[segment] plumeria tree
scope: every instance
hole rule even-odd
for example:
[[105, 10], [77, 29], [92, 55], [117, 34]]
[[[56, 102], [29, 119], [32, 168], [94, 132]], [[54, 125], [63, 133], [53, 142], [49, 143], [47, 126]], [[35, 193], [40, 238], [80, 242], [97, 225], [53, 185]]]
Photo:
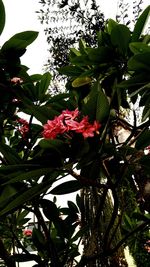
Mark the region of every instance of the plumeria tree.
[[[50, 73], [28, 75], [28, 67], [21, 65], [20, 57], [25, 53], [27, 46], [31, 44], [37, 36], [37, 32], [29, 31], [17, 33], [1, 46], [0, 55], [0, 93], [1, 97], [0, 130], [1, 135], [0, 144], [0, 176], [1, 182], [0, 193], [0, 258], [4, 261], [3, 266], [15, 267], [18, 262], [34, 261], [33, 266], [53, 267], [72, 266], [127, 266], [124, 257], [124, 247], [128, 245], [134, 256], [137, 243], [137, 237], [141, 239], [141, 251], [146, 254], [140, 263], [148, 266], [149, 248], [149, 228], [150, 222], [149, 207], [150, 191], [149, 142], [150, 132], [149, 84], [150, 60], [149, 35], [143, 35], [143, 29], [149, 15], [150, 5], [140, 15], [132, 33], [126, 25], [119, 24], [111, 19], [107, 22], [103, 31], [99, 31], [97, 37], [97, 46], [93, 48], [88, 46], [84, 41], [80, 40], [78, 49], [71, 48], [69, 65], [61, 68], [60, 73], [67, 76], [66, 93], [51, 95], [48, 89], [52, 78]], [[57, 195], [62, 195], [77, 191], [76, 202], [69, 200], [66, 207], [57, 203]], [[0, 1], [0, 33], [2, 33], [5, 23], [5, 9], [2, 1]], [[141, 110], [141, 117], [139, 122], [136, 110], [137, 105]], [[31, 230], [29, 222], [31, 215], [35, 218]], [[68, 174], [71, 180], [63, 181]], [[30, 253], [29, 246], [36, 253]], [[53, 195], [53, 201], [49, 199]], [[54, 184], [59, 181], [59, 185]]]

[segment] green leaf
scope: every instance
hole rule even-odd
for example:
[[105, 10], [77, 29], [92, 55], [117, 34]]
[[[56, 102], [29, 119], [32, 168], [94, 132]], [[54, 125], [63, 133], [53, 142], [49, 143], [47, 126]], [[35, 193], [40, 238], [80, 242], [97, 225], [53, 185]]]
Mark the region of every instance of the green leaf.
[[34, 186], [31, 187], [33, 188], [30, 188], [18, 196], [14, 196], [14, 200], [13, 200], [9, 203], [8, 204], [5, 208], [0, 211], [0, 216], [2, 216], [7, 213], [9, 212], [9, 213], [13, 210], [18, 208], [19, 207], [23, 204], [27, 202], [32, 199], [34, 199], [35, 196], [39, 195], [44, 192], [48, 190], [50, 186], [50, 185], [46, 183], [41, 183], [43, 184], [38, 184]]
[[22, 50], [24, 49], [29, 45], [37, 38], [38, 34], [38, 32], [32, 31], [24, 31], [26, 32], [21, 32], [16, 34], [10, 38], [7, 42], [5, 42], [1, 49], [2, 53], [4, 51], [6, 51], [13, 48], [16, 50]]
[[5, 24], [5, 8], [2, 0], [0, 0], [0, 36], [3, 31]]
[[[80, 56], [76, 56], [70, 59], [71, 63], [74, 65], [80, 66], [84, 66], [91, 65], [90, 58], [89, 60], [88, 55], [82, 55]], [[93, 65], [93, 62], [92, 63]]]
[[61, 93], [57, 95], [54, 95], [53, 97], [49, 97], [51, 98], [48, 100], [48, 104], [51, 103], [59, 102], [59, 101], [63, 100], [67, 101], [65, 100], [69, 99], [70, 95], [69, 93]]
[[73, 65], [69, 66], [66, 66], [62, 67], [59, 69], [59, 73], [72, 77], [78, 77], [83, 71], [80, 67], [76, 66], [71, 66]]
[[110, 108], [109, 106], [109, 102], [107, 97], [103, 90], [102, 89], [100, 84], [98, 82], [98, 95], [97, 99], [96, 114], [96, 120], [102, 122], [108, 117]]
[[129, 216], [125, 213], [123, 219], [123, 224], [124, 222], [123, 228], [126, 230], [130, 232], [133, 228], [133, 225], [132, 221]]
[[39, 98], [45, 94], [48, 89], [48, 87], [49, 87], [52, 76], [51, 75], [49, 72], [47, 72], [43, 74], [41, 78], [41, 80], [39, 84]]
[[136, 142], [135, 147], [136, 148], [140, 150], [141, 149], [145, 149], [149, 144], [150, 146], [150, 130], [147, 130], [142, 133], [140, 135]]
[[92, 85], [91, 90], [89, 94], [85, 97], [83, 101], [84, 101], [84, 104], [82, 106], [82, 111], [84, 115], [88, 115], [91, 121], [94, 121], [96, 117], [96, 108], [97, 104], [98, 92], [98, 82], [95, 82], [93, 86]]
[[69, 208], [72, 214], [73, 213], [79, 213], [79, 211], [77, 207], [74, 202], [70, 201], [67, 202]]
[[137, 94], [146, 89], [150, 89], [150, 83], [147, 84], [141, 87], [129, 95], [131, 97], [135, 96]]
[[106, 118], [109, 114], [109, 103], [107, 97], [103, 91], [99, 82], [98, 80], [97, 82], [95, 82], [91, 89], [90, 93], [84, 99], [84, 105], [82, 106], [82, 110], [83, 114], [88, 115], [91, 121], [95, 120], [95, 119], [101, 122], [106, 119]]
[[32, 82], [36, 82], [41, 80], [42, 76], [41, 74], [34, 74], [30, 76], [30, 78]]
[[147, 20], [149, 16], [150, 8], [150, 4], [143, 12], [138, 19], [135, 25], [132, 36], [132, 42], [134, 42], [138, 41], [142, 33], [145, 26]]
[[30, 216], [29, 218], [25, 217], [29, 214], [29, 211], [25, 210], [23, 210], [20, 212], [19, 213], [17, 217], [17, 225], [23, 225], [25, 221], [26, 224], [30, 219]]
[[70, 50], [70, 57], [72, 58], [77, 56], [81, 56], [81, 55], [80, 51], [76, 50], [78, 49], [72, 48]]
[[112, 19], [109, 19], [108, 22], [107, 27], [107, 31], [111, 36], [111, 33], [114, 27], [118, 25], [118, 23]]
[[72, 82], [72, 86], [76, 88], [87, 84], [91, 83], [92, 79], [89, 77], [79, 77], [77, 78]]
[[34, 115], [35, 118], [43, 124], [47, 122], [48, 119], [53, 119], [54, 117], [54, 116], [58, 115], [58, 112], [57, 112], [51, 108], [45, 105], [41, 106], [36, 106], [29, 103], [29, 104], [25, 102], [24, 101], [25, 108], [21, 110], [24, 112], [31, 115]]
[[12, 186], [11, 185], [7, 185], [7, 187], [6, 185], [2, 191], [1, 189], [0, 202], [1, 204], [2, 202], [7, 200], [8, 198], [11, 199], [11, 197], [15, 195], [17, 193], [16, 189]]
[[111, 41], [114, 46], [117, 46], [121, 53], [126, 54], [129, 44], [130, 40], [130, 31], [127, 26], [120, 24], [119, 24], [114, 27], [113, 28], [111, 32]]
[[123, 81], [117, 85], [117, 87], [126, 89], [129, 88], [133, 88], [133, 93], [138, 90], [139, 90], [139, 86], [141, 89], [141, 86], [144, 86], [147, 81], [149, 81], [148, 73], [144, 72], [140, 73], [139, 73], [132, 77], [128, 79]]
[[51, 201], [47, 199], [43, 199], [41, 200], [40, 200], [39, 204], [40, 204], [43, 210], [44, 215], [45, 215], [48, 220], [56, 221], [58, 220], [59, 222], [59, 210], [54, 202]]
[[23, 172], [17, 176], [10, 179], [9, 178], [9, 174], [7, 178], [7, 182], [6, 182], [2, 185], [10, 184], [25, 180], [27, 181], [31, 179], [35, 179], [35, 180], [39, 178], [44, 175], [49, 174], [47, 173], [51, 172], [51, 169], [49, 168], [40, 168], [42, 169], [38, 169], [26, 172]]
[[142, 70], [150, 71], [150, 52], [145, 52], [143, 53], [134, 55], [134, 56], [129, 59], [128, 64], [128, 69], [132, 71], [136, 71], [140, 72]]
[[93, 64], [100, 64], [110, 62], [110, 61], [112, 58], [112, 51], [109, 47], [101, 46], [102, 47], [94, 48], [87, 48], [87, 51], [89, 59], [90, 65]]
[[10, 164], [15, 164], [19, 163], [18, 164], [22, 162], [22, 160], [18, 155], [14, 149], [3, 143], [0, 143], [0, 151], [4, 157], [6, 161]]
[[129, 47], [131, 51], [135, 54], [137, 54], [145, 52], [150, 52], [150, 46], [147, 45], [147, 44], [140, 42], [133, 42], [129, 44]]
[[39, 229], [33, 228], [32, 235], [32, 239], [34, 244], [38, 250], [43, 251], [44, 247], [45, 249], [46, 242], [43, 234]]
[[5, 174], [14, 173], [12, 172], [22, 171], [22, 168], [25, 172], [26, 171], [30, 169], [36, 169], [41, 167], [41, 165], [33, 164], [16, 164], [18, 165], [12, 164], [14, 165], [2, 165], [0, 168], [0, 173]]
[[62, 140], [56, 139], [43, 139], [39, 142], [39, 146], [42, 148], [47, 149], [51, 149], [51, 148], [55, 150], [60, 154], [62, 151], [63, 153], [66, 146], [65, 144]]
[[61, 184], [57, 186], [49, 192], [52, 194], [57, 195], [59, 195], [68, 194], [74, 192], [75, 192], [81, 189], [82, 187], [81, 183], [79, 181], [75, 180], [70, 180], [72, 181], [68, 181]]
[[86, 44], [84, 40], [82, 39], [80, 39], [79, 42], [79, 47], [81, 54], [86, 54]]

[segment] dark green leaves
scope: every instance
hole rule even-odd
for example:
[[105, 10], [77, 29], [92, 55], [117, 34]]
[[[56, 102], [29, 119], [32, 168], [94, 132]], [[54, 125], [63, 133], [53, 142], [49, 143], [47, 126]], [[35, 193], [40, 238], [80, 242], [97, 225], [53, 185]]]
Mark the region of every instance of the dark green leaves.
[[7, 163], [11, 165], [12, 164], [17, 164], [21, 163], [21, 158], [20, 158], [15, 150], [15, 149], [12, 148], [5, 144], [1, 142], [0, 145], [0, 151], [4, 157], [4, 159]]
[[108, 99], [106, 95], [102, 89], [100, 85], [98, 85], [98, 96], [97, 101], [96, 116], [96, 120], [102, 122], [108, 117], [109, 111], [109, 104]]
[[43, 191], [47, 191], [50, 186], [49, 184], [38, 184], [24, 191], [22, 194], [18, 195], [19, 194], [14, 195], [14, 199], [9, 203], [8, 204], [4, 209], [1, 209], [0, 214], [0, 216], [2, 216], [7, 213], [11, 213], [14, 210], [18, 208], [22, 205], [26, 203], [28, 201], [32, 199], [36, 196], [41, 194]]
[[91, 120], [95, 120], [102, 122], [106, 119], [109, 113], [109, 103], [106, 95], [100, 85], [99, 81], [97, 81], [93, 86], [89, 94], [84, 100], [83, 110], [84, 114], [88, 115]]
[[129, 44], [130, 50], [135, 54], [137, 54], [146, 52], [150, 52], [150, 46], [147, 45], [147, 44], [139, 42], [133, 42]]
[[52, 76], [51, 75], [49, 72], [47, 72], [43, 74], [40, 81], [38, 85], [39, 89], [38, 87], [39, 91], [39, 98], [41, 101], [42, 96], [43, 98], [44, 96], [47, 91], [49, 87]]
[[44, 139], [40, 141], [39, 144], [41, 148], [48, 149], [52, 149], [58, 153], [58, 154], [63, 153], [63, 152], [65, 148], [66, 147], [64, 142], [58, 139]]
[[124, 25], [118, 24], [117, 26], [113, 27], [112, 31], [111, 32], [111, 38], [112, 44], [118, 48], [121, 53], [126, 54], [130, 40], [130, 32], [128, 28]]
[[138, 19], [135, 25], [134, 30], [132, 36], [132, 42], [134, 42], [138, 41], [142, 33], [146, 22], [149, 16], [150, 10], [150, 4], [143, 12]]
[[75, 180], [70, 180], [72, 181], [68, 181], [61, 184], [57, 186], [49, 192], [52, 194], [57, 195], [59, 195], [68, 194], [74, 192], [75, 192], [81, 189], [82, 187], [81, 183], [79, 181]]
[[150, 52], [145, 52], [143, 53], [137, 54], [130, 58], [130, 60], [128, 62], [128, 66], [129, 70], [136, 71], [140, 72], [141, 70], [145, 70], [150, 72]]
[[78, 76], [82, 73], [82, 69], [80, 67], [76, 66], [65, 66], [59, 69], [59, 73], [69, 76], [74, 77], [75, 76], [76, 77]]
[[96, 48], [87, 48], [87, 52], [88, 56], [90, 62], [89, 63], [91, 66], [91, 63], [96, 64], [100, 64], [109, 62], [112, 58], [112, 52], [111, 48], [103, 46]]
[[109, 19], [108, 23], [107, 28], [108, 33], [111, 34], [112, 31], [114, 27], [115, 27], [119, 24], [117, 22], [112, 19]]
[[0, 36], [2, 32], [5, 25], [5, 10], [4, 5], [2, 0], [0, 0]]
[[15, 51], [18, 50], [23, 50], [29, 45], [37, 38], [38, 34], [38, 32], [32, 31], [26, 31], [24, 32], [18, 33], [13, 36], [6, 42], [4, 44], [1, 49], [3, 51], [1, 52], [8, 51], [10, 49], [14, 49]]
[[39, 229], [33, 228], [32, 235], [32, 237], [33, 243], [38, 250], [39, 251], [41, 252], [44, 251], [46, 243], [44, 235]]
[[42, 199], [41, 201], [40, 199], [40, 204], [42, 209], [43, 209], [44, 214], [48, 220], [55, 222], [55, 221], [59, 220], [59, 215], [60, 217], [59, 210], [54, 202], [51, 201], [46, 199]]

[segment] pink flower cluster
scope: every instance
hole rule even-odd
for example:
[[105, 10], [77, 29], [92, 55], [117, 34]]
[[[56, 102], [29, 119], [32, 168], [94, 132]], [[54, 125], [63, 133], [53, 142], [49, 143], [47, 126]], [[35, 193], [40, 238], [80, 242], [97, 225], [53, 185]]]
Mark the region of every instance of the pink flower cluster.
[[24, 119], [18, 118], [17, 121], [20, 125], [19, 128], [19, 130], [21, 134], [23, 137], [24, 139], [26, 136], [26, 135], [29, 131], [29, 123]]
[[12, 83], [15, 84], [20, 84], [24, 81], [20, 78], [18, 77], [13, 77], [11, 80]]
[[83, 117], [80, 121], [79, 117], [79, 113], [78, 109], [73, 110], [75, 111], [64, 110], [59, 116], [57, 116], [52, 120], [48, 120], [46, 124], [42, 127], [44, 127], [43, 133], [42, 133], [44, 138], [49, 139], [55, 139], [58, 135], [66, 133], [68, 133], [71, 131], [73, 131], [77, 133], [81, 133], [83, 136], [85, 138], [94, 136], [94, 133], [98, 133], [98, 131], [100, 127], [101, 126], [99, 122], [95, 121], [94, 122], [93, 124], [89, 123], [88, 116]]
[[32, 236], [32, 230], [30, 229], [26, 229], [23, 231], [23, 235], [28, 237], [31, 236]]

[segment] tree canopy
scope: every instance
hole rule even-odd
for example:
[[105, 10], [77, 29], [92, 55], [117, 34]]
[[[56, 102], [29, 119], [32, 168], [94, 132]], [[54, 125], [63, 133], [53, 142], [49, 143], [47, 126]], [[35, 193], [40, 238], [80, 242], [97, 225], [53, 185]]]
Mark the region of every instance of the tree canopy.
[[[150, 82], [150, 38], [149, 34], [142, 34], [150, 11], [149, 5], [139, 17], [132, 32], [127, 26], [110, 19], [105, 24], [104, 29], [97, 32], [97, 42], [94, 47], [89, 45], [81, 39], [78, 46], [70, 49], [68, 65], [59, 69], [60, 74], [67, 77], [66, 92], [53, 95], [49, 92], [49, 85], [53, 76], [49, 73], [28, 75], [28, 67], [21, 65], [21, 56], [25, 53], [27, 48], [37, 37], [39, 33], [32, 31], [18, 32], [0, 47], [0, 101], [1, 105], [0, 122], [0, 176], [1, 182], [0, 193], [0, 257], [4, 262], [3, 266], [15, 267], [17, 262], [35, 261], [34, 266], [52, 267], [73, 266], [79, 267], [86, 266], [127, 266], [124, 255], [124, 247], [128, 245], [138, 267], [149, 265], [150, 185], [150, 128], [150, 96], [149, 92]], [[64, 195], [73, 192], [78, 192], [75, 203], [68, 199], [67, 206], [59, 205], [57, 201], [57, 195]], [[2, 0], [0, 0], [0, 34], [3, 30], [5, 25], [5, 10]], [[30, 224], [30, 214], [34, 215], [35, 221]], [[140, 119], [136, 111], [137, 106], [141, 112]], [[64, 178], [69, 175], [70, 179], [65, 182]], [[49, 199], [53, 195], [53, 201]], [[35, 255], [31, 250], [36, 251]]]

